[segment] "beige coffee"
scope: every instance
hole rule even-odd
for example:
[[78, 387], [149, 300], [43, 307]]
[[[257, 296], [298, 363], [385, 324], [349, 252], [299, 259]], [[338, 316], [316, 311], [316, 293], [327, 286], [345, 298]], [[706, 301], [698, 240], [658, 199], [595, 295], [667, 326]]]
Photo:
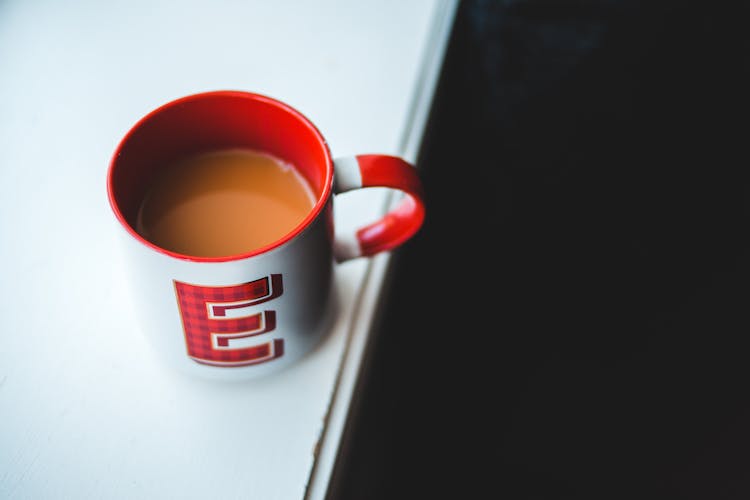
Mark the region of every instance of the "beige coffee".
[[136, 231], [143, 237], [162, 248], [185, 255], [200, 257], [224, 257], [246, 253], [277, 241], [296, 228], [311, 211], [315, 203], [314, 193], [304, 177], [291, 165], [264, 153], [242, 149], [231, 149], [205, 153], [187, 158], [165, 168], [151, 185], [139, 209]]

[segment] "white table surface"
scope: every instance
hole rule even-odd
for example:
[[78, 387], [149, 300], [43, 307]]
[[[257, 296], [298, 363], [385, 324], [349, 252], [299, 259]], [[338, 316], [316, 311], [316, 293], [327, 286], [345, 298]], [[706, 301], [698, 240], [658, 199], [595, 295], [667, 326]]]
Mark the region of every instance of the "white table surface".
[[[107, 161], [120, 138], [139, 117], [168, 100], [203, 90], [236, 89], [264, 93], [293, 105], [319, 126], [336, 156], [375, 152], [396, 154], [415, 162], [456, 5], [453, 0], [262, 1], [93, 1], [0, 0], [0, 314], [0, 498], [321, 499], [325, 494], [389, 262], [389, 254], [342, 263], [335, 271], [341, 308], [324, 343], [297, 365], [267, 378], [240, 384], [205, 383], [169, 372], [149, 349], [135, 321], [120, 259], [118, 234], [104, 193]], [[344, 195], [337, 204], [336, 225], [345, 226], [382, 213], [392, 197], [385, 191]]]

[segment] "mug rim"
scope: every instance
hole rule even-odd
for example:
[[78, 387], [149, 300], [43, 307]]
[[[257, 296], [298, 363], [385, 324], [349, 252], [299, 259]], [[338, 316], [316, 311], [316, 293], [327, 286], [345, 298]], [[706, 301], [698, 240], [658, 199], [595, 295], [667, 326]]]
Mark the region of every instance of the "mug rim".
[[[227, 262], [241, 260], [263, 254], [282, 246], [303, 232], [320, 215], [328, 201], [333, 188], [333, 161], [329, 146], [319, 129], [302, 113], [288, 104], [264, 94], [239, 90], [214, 90], [194, 93], [168, 101], [147, 113], [132, 125], [118, 143], [110, 159], [107, 174], [107, 195], [110, 206], [118, 222], [135, 239], [149, 248], [170, 257], [191, 262]], [[267, 103], [291, 115], [311, 132], [321, 146], [325, 159], [325, 184], [313, 207], [299, 224], [280, 238], [268, 244], [243, 253], [217, 257], [194, 256], [172, 251], [156, 245], [139, 234], [128, 222], [115, 199], [113, 175], [117, 161], [123, 149], [136, 130], [155, 116], [172, 107], [210, 97], [227, 97], [253, 100]]]

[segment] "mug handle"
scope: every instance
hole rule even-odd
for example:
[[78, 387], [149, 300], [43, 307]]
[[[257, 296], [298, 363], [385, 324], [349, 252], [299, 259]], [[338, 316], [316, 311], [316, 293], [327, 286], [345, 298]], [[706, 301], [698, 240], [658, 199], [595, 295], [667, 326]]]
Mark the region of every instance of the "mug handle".
[[369, 256], [396, 248], [414, 235], [422, 225], [425, 215], [423, 188], [414, 166], [399, 157], [377, 154], [368, 154], [334, 159], [334, 178], [333, 193], [337, 194], [366, 187], [382, 187], [400, 190], [406, 194], [397, 206], [376, 221], [354, 230], [334, 235], [334, 258], [340, 262], [363, 256]]

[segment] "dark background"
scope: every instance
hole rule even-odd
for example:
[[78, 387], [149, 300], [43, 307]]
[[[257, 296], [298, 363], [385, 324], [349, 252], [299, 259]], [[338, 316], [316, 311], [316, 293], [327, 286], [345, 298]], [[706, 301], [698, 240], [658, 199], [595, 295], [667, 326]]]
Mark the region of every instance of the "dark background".
[[747, 166], [748, 18], [744, 1], [473, 1], [460, 4], [419, 161], [427, 193], [428, 215], [421, 233], [394, 254], [394, 265], [356, 415], [335, 474], [331, 499], [469, 498], [546, 499], [750, 499], [750, 351], [748, 347], [750, 288]]

